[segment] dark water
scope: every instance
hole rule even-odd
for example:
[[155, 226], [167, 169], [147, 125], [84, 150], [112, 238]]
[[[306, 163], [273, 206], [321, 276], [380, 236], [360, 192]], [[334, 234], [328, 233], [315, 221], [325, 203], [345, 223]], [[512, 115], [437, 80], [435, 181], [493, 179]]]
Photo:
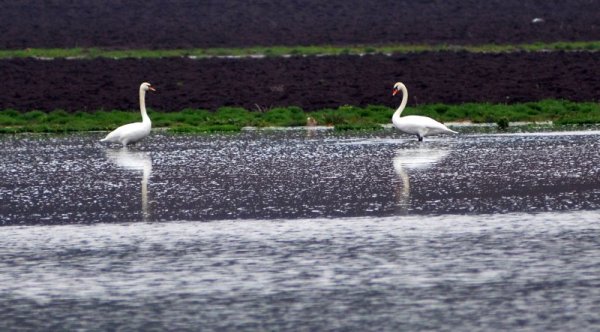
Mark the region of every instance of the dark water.
[[301, 330], [312, 331], [373, 330], [464, 330], [587, 331], [600, 329], [600, 133], [590, 132], [517, 135], [467, 135], [431, 139], [421, 144], [393, 132], [343, 136], [322, 132], [279, 132], [218, 136], [168, 136], [157, 134], [130, 150], [108, 149], [94, 142], [100, 135], [53, 137], [26, 136], [0, 137], [2, 160], [0, 172], [0, 254], [0, 330]]

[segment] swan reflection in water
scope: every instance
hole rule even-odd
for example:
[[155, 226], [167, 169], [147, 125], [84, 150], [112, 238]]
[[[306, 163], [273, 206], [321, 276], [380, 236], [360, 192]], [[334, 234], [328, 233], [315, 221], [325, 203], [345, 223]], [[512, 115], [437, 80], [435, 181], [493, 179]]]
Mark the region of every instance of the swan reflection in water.
[[397, 151], [393, 160], [393, 164], [395, 171], [402, 181], [402, 186], [400, 190], [398, 190], [398, 204], [402, 211], [406, 212], [410, 205], [410, 183], [409, 174], [417, 171], [424, 170], [434, 165], [444, 159], [451, 151], [450, 149], [440, 148], [434, 148], [421, 147], [414, 149], [401, 149]]
[[142, 171], [141, 189], [142, 211], [143, 220], [147, 221], [149, 216], [148, 201], [148, 180], [152, 171], [152, 160], [147, 152], [139, 151], [131, 151], [125, 147], [121, 149], [117, 150], [106, 149], [105, 153], [107, 158], [116, 165], [124, 169], [135, 171]]

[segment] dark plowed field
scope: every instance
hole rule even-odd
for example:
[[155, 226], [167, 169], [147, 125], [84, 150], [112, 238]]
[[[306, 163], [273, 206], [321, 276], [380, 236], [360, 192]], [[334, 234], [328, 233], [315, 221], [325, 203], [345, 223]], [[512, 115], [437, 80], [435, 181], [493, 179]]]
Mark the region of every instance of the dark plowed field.
[[554, 98], [578, 101], [600, 101], [600, 57], [598, 53], [574, 52], [550, 53], [481, 54], [459, 53], [431, 53], [395, 56], [364, 56], [274, 58], [233, 60], [223, 59], [197, 60], [179, 59], [145, 60], [97, 60], [89, 61], [61, 60], [45, 61], [22, 59], [0, 61], [0, 75], [4, 81], [0, 100], [0, 109], [11, 108], [22, 110], [38, 109], [43, 110], [65, 109], [71, 111], [105, 109], [137, 109], [137, 90], [140, 82], [148, 80], [158, 88], [158, 92], [148, 97], [148, 105], [155, 110], [176, 111], [186, 108], [214, 109], [224, 105], [241, 106], [251, 109], [294, 105], [310, 110], [347, 104], [354, 105], [376, 104], [394, 106], [400, 101], [391, 98], [391, 87], [395, 81], [403, 81], [408, 85], [411, 104], [439, 102], [458, 103], [475, 101], [488, 102], [518, 102]]
[[[577, 101], [600, 101], [600, 53], [474, 54], [445, 52], [393, 56], [281, 58], [231, 60], [225, 59], [196, 60], [182, 59], [134, 60], [0, 60], [0, 109], [12, 108], [24, 111], [64, 109], [69, 111], [107, 109], [137, 109], [137, 88], [142, 81], [151, 81], [160, 91], [149, 98], [149, 106], [156, 110], [177, 111], [187, 107], [213, 109], [223, 106], [242, 106], [249, 109], [294, 105], [310, 110], [349, 104], [356, 105], [379, 104], [393, 106], [399, 101], [390, 98], [390, 88], [395, 81], [405, 81], [409, 87], [410, 103], [515, 102], [553, 98]], [[600, 0], [549, 1], [515, 0], [382, 1], [374, 2], [354, 0], [308, 1], [289, 0], [276, 2], [235, 0], [229, 1], [168, 2], [155, 0], [141, 1], [2, 1], [0, 16], [0, 48], [93, 46], [123, 48], [170, 48], [288, 44], [407, 43], [494, 43], [570, 40], [600, 40]], [[543, 23], [531, 23], [534, 17], [544, 18]]]
[[[272, 1], [224, 0], [193, 1], [133, 0], [83, 1], [58, 0], [50, 1], [20, 0], [16, 1], [0, 1], [0, 48], [100, 46], [123, 48], [168, 48], [234, 46], [318, 44], [377, 43], [399, 42], [406, 43], [516, 43], [520, 42], [600, 39], [600, 0], [545, 1], [541, 0], [391, 0], [366, 1], [362, 0], [294, 0]], [[544, 18], [544, 23], [532, 24], [532, 18]]]

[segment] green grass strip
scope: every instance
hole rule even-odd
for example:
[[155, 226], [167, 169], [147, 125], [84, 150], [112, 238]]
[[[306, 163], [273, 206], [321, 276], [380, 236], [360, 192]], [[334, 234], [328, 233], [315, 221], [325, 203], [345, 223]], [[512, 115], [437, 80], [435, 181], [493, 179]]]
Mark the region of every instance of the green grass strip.
[[[276, 107], [259, 112], [233, 107], [223, 107], [214, 112], [196, 109], [187, 109], [177, 112], [165, 112], [148, 111], [155, 127], [165, 128], [173, 132], [195, 133], [204, 132], [236, 132], [247, 126], [262, 127], [283, 127], [306, 126], [308, 117], [312, 117], [318, 125], [334, 126], [339, 130], [372, 130], [390, 123], [394, 109], [383, 106], [370, 106], [364, 107], [342, 106], [335, 109], [327, 109], [311, 112], [305, 112], [299, 107]], [[545, 100], [537, 102], [510, 104], [469, 103], [460, 105], [430, 104], [407, 108], [402, 115], [418, 114], [431, 117], [442, 122], [468, 121], [475, 123], [495, 123], [502, 125], [508, 122], [543, 122], [550, 121], [559, 125], [577, 125], [600, 124], [600, 104], [589, 102], [573, 102], [561, 100]], [[0, 114], [0, 133], [42, 132], [47, 133], [98, 131], [108, 131], [126, 123], [137, 122], [141, 119], [138, 111], [121, 111], [123, 110], [69, 113], [62, 110], [56, 110], [48, 113], [39, 111], [21, 112], [13, 110], [2, 110]]]
[[196, 58], [270, 56], [274, 57], [291, 56], [340, 55], [385, 54], [398, 54], [428, 52], [454, 52], [493, 53], [528, 52], [557, 51], [600, 51], [600, 41], [576, 41], [572, 42], [537, 43], [510, 45], [489, 44], [475, 45], [456, 45], [442, 44], [438, 45], [418, 44], [351, 45], [344, 46], [330, 45], [300, 46], [283, 46], [232, 48], [204, 48], [182, 49], [159, 49], [155, 50], [143, 49], [129, 49], [125, 50], [98, 48], [83, 48], [53, 49], [31, 48], [20, 50], [0, 50], [0, 59], [23, 58], [55, 59], [59, 58], [80, 59], [109, 58], [114, 59], [137, 58], [156, 58], [187, 57]]

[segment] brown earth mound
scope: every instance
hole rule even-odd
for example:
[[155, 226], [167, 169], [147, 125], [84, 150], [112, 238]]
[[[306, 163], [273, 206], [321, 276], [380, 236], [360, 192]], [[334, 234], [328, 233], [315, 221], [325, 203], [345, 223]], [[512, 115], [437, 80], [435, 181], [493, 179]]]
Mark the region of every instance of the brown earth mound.
[[137, 109], [137, 88], [142, 81], [149, 81], [158, 88], [158, 92], [148, 97], [148, 104], [152, 109], [164, 111], [178, 111], [185, 108], [215, 109], [221, 106], [240, 106], [251, 109], [279, 106], [299, 106], [307, 110], [312, 110], [343, 105], [382, 105], [395, 106], [400, 100], [391, 98], [391, 87], [395, 81], [404, 81], [409, 89], [410, 105], [438, 102], [452, 103], [473, 102], [493, 102], [497, 103], [531, 101], [548, 98], [565, 99], [576, 101], [600, 101], [600, 57], [597, 53], [577, 52], [492, 54], [452, 53], [448, 52], [403, 55], [390, 57], [381, 55], [363, 56], [270, 58], [233, 60], [225, 59], [194, 60], [177, 58], [157, 60], [57, 60], [47, 61], [20, 59], [0, 61], [0, 76], [2, 80], [2, 92], [0, 96], [0, 109], [12, 108], [25, 111], [36, 109], [47, 111], [61, 108], [70, 111], [106, 109]]
[[[300, 0], [266, 1], [230, 0], [190, 1], [134, 0], [82, 1], [60, 0], [46, 1], [21, 0], [17, 1], [2, 1], [0, 13], [0, 48], [58, 47], [170, 48], [271, 45], [346, 44], [361, 43], [509, 43], [569, 40], [600, 40], [600, 0], [541, 1], [537, 0], [385, 0], [374, 1], [354, 0]], [[542, 18], [537, 24], [532, 22], [534, 18]]]

